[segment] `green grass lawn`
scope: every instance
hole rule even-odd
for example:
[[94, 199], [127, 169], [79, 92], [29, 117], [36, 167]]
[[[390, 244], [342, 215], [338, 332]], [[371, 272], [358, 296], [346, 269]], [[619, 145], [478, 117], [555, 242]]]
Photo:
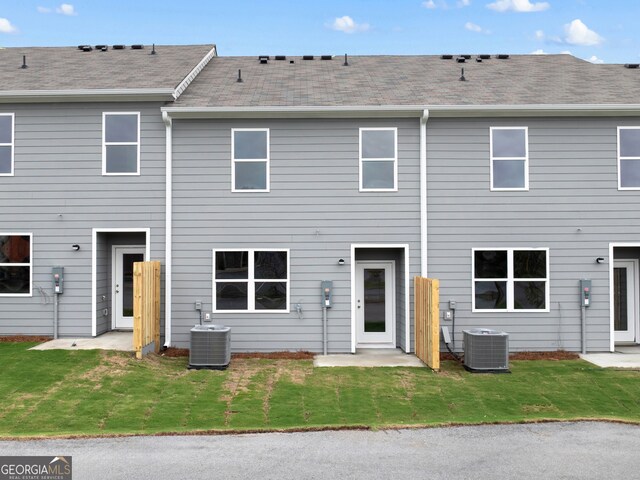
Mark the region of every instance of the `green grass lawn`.
[[470, 374], [455, 362], [444, 362], [440, 373], [414, 368], [313, 368], [310, 360], [234, 359], [228, 371], [187, 371], [187, 359], [150, 356], [139, 362], [125, 353], [93, 351], [27, 351], [32, 344], [4, 343], [0, 345], [0, 437], [55, 435], [179, 432], [204, 430], [289, 429], [340, 426], [432, 425], [458, 423], [513, 422], [549, 419], [611, 419], [640, 422], [640, 372], [604, 370], [582, 361], [515, 361], [511, 363], [512, 374]]

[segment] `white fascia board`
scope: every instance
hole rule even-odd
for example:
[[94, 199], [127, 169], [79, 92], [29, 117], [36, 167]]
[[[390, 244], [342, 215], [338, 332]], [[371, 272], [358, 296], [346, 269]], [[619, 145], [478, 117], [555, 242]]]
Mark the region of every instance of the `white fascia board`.
[[215, 44], [213, 47], [202, 59], [189, 73], [175, 89], [173, 93], [173, 100], [179, 99], [178, 98], [209, 62], [213, 58], [217, 56], [217, 50]]
[[253, 107], [178, 107], [168, 106], [161, 109], [166, 112], [174, 119], [186, 118], [316, 118], [349, 117], [353, 118], [400, 117], [421, 117], [426, 107], [422, 106], [289, 106], [279, 107], [273, 106], [265, 107], [261, 106]]
[[541, 104], [537, 105], [441, 105], [428, 107], [431, 117], [481, 117], [548, 116], [633, 116], [640, 115], [640, 104]]
[[0, 103], [39, 103], [62, 102], [130, 101], [174, 101], [174, 89], [170, 88], [153, 88], [131, 89], [123, 88], [125, 89], [85, 89], [63, 90], [10, 90], [0, 92]]

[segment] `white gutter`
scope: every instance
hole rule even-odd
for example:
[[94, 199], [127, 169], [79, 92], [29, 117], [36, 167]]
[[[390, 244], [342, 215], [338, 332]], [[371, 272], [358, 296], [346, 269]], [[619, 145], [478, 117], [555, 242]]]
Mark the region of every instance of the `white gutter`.
[[166, 178], [165, 211], [165, 347], [171, 346], [172, 308], [172, 120], [167, 112], [163, 112], [162, 116], [166, 129], [166, 155], [165, 162], [166, 170], [165, 174]]
[[605, 116], [616, 115], [631, 116], [640, 115], [640, 104], [535, 104], [530, 105], [441, 105], [429, 107], [432, 117], [490, 117], [537, 116]]
[[191, 71], [182, 81], [176, 88], [173, 93], [173, 99], [176, 100], [196, 77], [209, 62], [212, 58], [217, 56], [217, 50], [215, 44], [213, 47], [202, 59]]
[[61, 90], [9, 90], [0, 92], [0, 103], [18, 102], [23, 103], [66, 102], [113, 101], [174, 101], [174, 89], [168, 88], [144, 88], [130, 89], [122, 88], [120, 89], [83, 89]]
[[426, 127], [429, 117], [429, 110], [425, 109], [420, 120], [420, 240], [421, 276], [427, 278], [427, 239], [427, 169], [426, 140]]

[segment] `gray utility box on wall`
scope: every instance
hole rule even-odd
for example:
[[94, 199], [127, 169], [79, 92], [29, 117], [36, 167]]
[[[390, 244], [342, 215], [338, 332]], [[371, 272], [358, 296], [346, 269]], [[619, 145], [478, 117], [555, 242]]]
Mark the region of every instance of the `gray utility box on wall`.
[[226, 369], [230, 362], [231, 354], [230, 350], [231, 328], [223, 325], [196, 325], [190, 332], [190, 342], [189, 365], [189, 369]]
[[464, 330], [464, 367], [468, 370], [474, 372], [509, 372], [509, 335], [505, 332], [498, 331], [484, 328], [475, 328], [477, 329]]

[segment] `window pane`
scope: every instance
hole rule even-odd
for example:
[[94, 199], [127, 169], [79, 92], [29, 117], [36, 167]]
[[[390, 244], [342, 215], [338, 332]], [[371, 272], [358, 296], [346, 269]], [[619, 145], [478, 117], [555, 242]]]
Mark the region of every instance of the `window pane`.
[[395, 158], [395, 130], [363, 130], [361, 134], [362, 136], [362, 159], [373, 158]]
[[216, 282], [216, 310], [248, 310], [247, 293], [247, 282]]
[[640, 187], [640, 160], [620, 160], [620, 183], [621, 187]]
[[0, 143], [12, 143], [12, 116], [0, 115]]
[[216, 252], [216, 279], [248, 279], [248, 251], [235, 251], [233, 252]]
[[256, 279], [287, 279], [287, 252], [279, 251], [256, 251], [254, 254], [255, 263], [254, 267], [255, 271], [254, 274]]
[[267, 159], [267, 131], [234, 131], [234, 159]]
[[614, 268], [614, 329], [617, 331], [628, 331], [628, 294], [627, 289], [627, 268]]
[[0, 294], [30, 294], [30, 267], [24, 266], [17, 267], [11, 266], [0, 266]]
[[12, 167], [11, 156], [12, 146], [0, 146], [0, 173], [12, 173]]
[[105, 142], [138, 142], [138, 115], [105, 115]]
[[514, 251], [514, 278], [546, 278], [546, 251]]
[[138, 168], [137, 161], [137, 145], [106, 145], [106, 173], [136, 173]]
[[490, 282], [486, 281], [477, 281], [475, 284], [475, 309], [506, 309], [506, 289], [507, 281], [502, 281]]
[[235, 162], [235, 189], [240, 190], [264, 190], [267, 188], [266, 181], [267, 171], [266, 173], [267, 162]]
[[475, 251], [475, 278], [507, 278], [507, 251]]
[[640, 157], [640, 129], [620, 129], [620, 156]]
[[255, 306], [256, 310], [286, 310], [287, 306], [286, 301], [286, 283], [282, 282], [264, 282], [255, 284]]
[[394, 189], [394, 161], [362, 161], [362, 185], [364, 189]]
[[30, 263], [30, 236], [0, 236], [0, 263]]
[[525, 188], [525, 160], [493, 160], [493, 188]]
[[546, 287], [545, 288], [546, 282], [534, 281], [527, 282], [517, 281], [514, 284], [514, 305], [515, 309], [545, 309]]
[[493, 137], [493, 157], [526, 157], [525, 133], [525, 129], [497, 129], [492, 131]]

